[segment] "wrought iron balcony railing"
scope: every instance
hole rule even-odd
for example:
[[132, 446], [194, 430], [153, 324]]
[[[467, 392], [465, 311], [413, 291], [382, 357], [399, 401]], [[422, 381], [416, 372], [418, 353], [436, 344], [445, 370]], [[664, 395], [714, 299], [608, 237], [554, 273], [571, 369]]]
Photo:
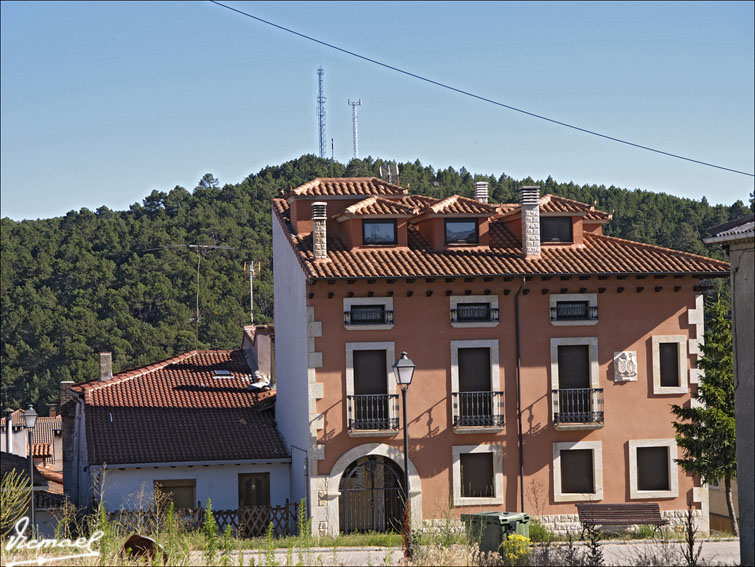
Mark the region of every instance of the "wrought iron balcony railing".
[[503, 408], [503, 392], [482, 391], [474, 392], [458, 392], [452, 393], [453, 413], [453, 427], [503, 427], [504, 423]]
[[349, 311], [344, 311], [344, 322], [346, 326], [369, 325], [393, 324], [393, 310], [386, 310], [381, 306], [361, 306], [357, 309], [353, 308]]
[[552, 307], [550, 310], [551, 321], [565, 321], [598, 320], [598, 306], [590, 306], [585, 302], [558, 302], [556, 307]]
[[557, 389], [552, 391], [553, 397], [553, 420], [555, 424], [604, 424], [603, 388], [580, 388], [578, 389]]
[[347, 405], [348, 417], [347, 422], [349, 431], [378, 430], [398, 430], [399, 425], [398, 414], [398, 394], [373, 394], [371, 395], [347, 395]]
[[451, 322], [463, 323], [466, 322], [497, 322], [499, 319], [499, 312], [498, 308], [492, 308], [485, 304], [480, 305], [472, 304], [458, 304], [456, 309], [451, 309]]

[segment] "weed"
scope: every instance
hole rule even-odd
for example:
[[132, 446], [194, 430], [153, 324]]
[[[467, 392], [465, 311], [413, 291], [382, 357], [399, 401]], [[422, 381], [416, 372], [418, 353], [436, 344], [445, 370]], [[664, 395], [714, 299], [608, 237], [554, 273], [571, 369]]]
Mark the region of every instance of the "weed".
[[529, 523], [529, 534], [531, 541], [539, 543], [550, 542], [555, 540], [555, 536], [536, 519], [532, 519]]
[[689, 504], [685, 518], [684, 528], [685, 540], [685, 546], [682, 550], [682, 554], [686, 562], [689, 567], [696, 567], [702, 550], [702, 543], [696, 546], [696, 536], [697, 530], [694, 524], [693, 508]]
[[218, 537], [218, 528], [212, 510], [211, 500], [208, 497], [204, 517], [204, 521], [202, 529], [204, 537], [204, 553], [205, 559], [208, 565], [214, 564], [218, 548], [217, 535]]
[[589, 564], [597, 566], [603, 565], [604, 561], [602, 547], [600, 543], [602, 536], [601, 530], [592, 523], [583, 523], [583, 531], [587, 536], [587, 544], [588, 550], [587, 557]]
[[266, 565], [270, 566], [274, 566], [279, 565], [275, 559], [275, 549], [273, 531], [273, 524], [274, 523], [270, 522], [265, 538], [266, 548]]

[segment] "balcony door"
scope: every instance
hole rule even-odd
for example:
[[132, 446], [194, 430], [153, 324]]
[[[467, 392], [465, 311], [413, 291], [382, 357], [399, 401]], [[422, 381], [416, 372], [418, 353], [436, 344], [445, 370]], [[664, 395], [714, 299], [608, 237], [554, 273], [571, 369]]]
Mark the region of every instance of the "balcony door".
[[490, 348], [458, 348], [459, 379], [459, 425], [478, 426], [490, 425], [490, 420], [493, 414], [492, 406]]
[[585, 422], [591, 413], [590, 382], [590, 368], [589, 345], [559, 345], [558, 350], [558, 381], [559, 419], [563, 422]]
[[386, 350], [355, 350], [353, 354], [354, 374], [354, 416], [356, 429], [387, 429], [389, 425], [389, 405], [387, 383]]

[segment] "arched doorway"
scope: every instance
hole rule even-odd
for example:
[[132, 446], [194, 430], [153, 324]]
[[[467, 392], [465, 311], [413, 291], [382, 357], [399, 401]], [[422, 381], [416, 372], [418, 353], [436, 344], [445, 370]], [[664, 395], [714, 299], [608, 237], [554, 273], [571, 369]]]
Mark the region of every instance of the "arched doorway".
[[378, 455], [369, 455], [358, 459], [349, 465], [343, 473], [339, 486], [340, 491], [339, 504], [341, 532], [345, 533], [373, 531], [377, 532], [400, 531], [403, 520], [404, 483], [402, 470], [395, 462], [388, 458]]

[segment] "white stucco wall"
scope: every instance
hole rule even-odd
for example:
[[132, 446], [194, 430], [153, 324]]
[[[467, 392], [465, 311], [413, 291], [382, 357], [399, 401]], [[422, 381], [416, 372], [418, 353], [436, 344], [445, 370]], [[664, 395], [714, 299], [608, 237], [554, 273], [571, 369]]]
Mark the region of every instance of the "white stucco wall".
[[[11, 432], [10, 436], [11, 448], [10, 453], [26, 458], [28, 455], [27, 445], [28, 437], [28, 431], [24, 428], [17, 429], [11, 426], [10, 428]], [[7, 448], [6, 432], [8, 428], [7, 427], [0, 430], [0, 450], [5, 452]]]
[[[306, 301], [306, 283], [304, 274], [276, 217], [273, 212], [273, 263], [275, 298], [274, 305], [275, 335], [275, 358], [277, 390], [276, 409], [276, 419], [279, 430], [288, 444], [309, 451], [310, 443], [308, 374], [308, 331]], [[303, 450], [290, 449], [292, 460], [291, 501], [297, 501], [307, 497], [306, 475], [307, 459]]]
[[[214, 509], [236, 509], [238, 505], [238, 474], [261, 472], [270, 472], [270, 499], [272, 505], [282, 505], [289, 496], [289, 464], [287, 463], [235, 464], [155, 467], [129, 468], [120, 469], [116, 466], [108, 467], [105, 476], [105, 486], [104, 499], [107, 510], [114, 510], [123, 506], [127, 508], [139, 508], [138, 496], [143, 487], [144, 498], [143, 505], [147, 506], [153, 497], [154, 480], [185, 479], [194, 479], [196, 483], [196, 498], [204, 507], [209, 497]], [[99, 466], [92, 469], [99, 470]]]

